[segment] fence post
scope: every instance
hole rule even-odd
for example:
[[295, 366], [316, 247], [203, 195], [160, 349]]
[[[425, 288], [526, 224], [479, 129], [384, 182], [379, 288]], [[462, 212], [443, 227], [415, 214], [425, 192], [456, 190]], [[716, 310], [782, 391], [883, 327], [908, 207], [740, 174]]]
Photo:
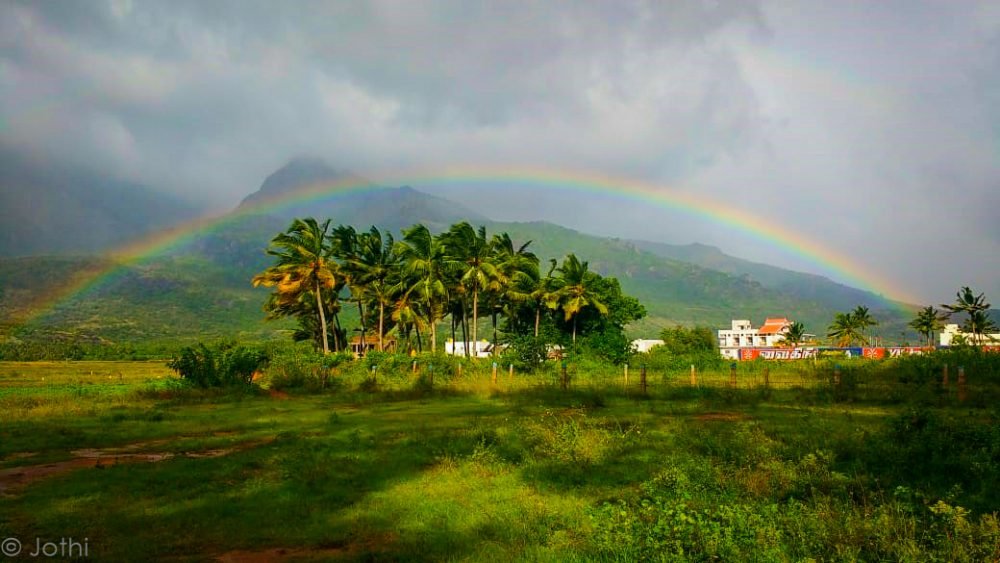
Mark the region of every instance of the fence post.
[[492, 364], [492, 384], [496, 386], [497, 380], [497, 362], [494, 361]]
[[372, 367], [372, 379], [374, 383], [377, 379], [377, 367], [378, 366], [374, 365]]
[[513, 363], [510, 363], [509, 366], [508, 372], [509, 378], [509, 382], [512, 382], [514, 374], [514, 368]]
[[430, 386], [433, 386], [433, 364], [429, 364], [428, 367], [428, 381]]
[[942, 370], [942, 387], [947, 389], [949, 385], [949, 381], [948, 364], [944, 363]]
[[833, 382], [835, 388], [839, 388], [841, 380], [841, 374], [840, 365], [836, 364], [834, 368], [834, 377]]
[[412, 363], [412, 373], [415, 375], [417, 372], [417, 362], [415, 359]]
[[629, 381], [629, 364], [625, 362], [624, 367], [624, 389], [627, 393]]
[[765, 365], [764, 368], [764, 384], [765, 388], [769, 388], [770, 387], [769, 376], [769, 365]]
[[732, 362], [730, 366], [730, 387], [735, 389], [737, 386], [736, 367], [737, 367], [735, 362]]
[[565, 360], [563, 360], [561, 366], [562, 385], [562, 389], [567, 389], [568, 382], [567, 379], [567, 364]]
[[690, 384], [693, 388], [697, 386], [697, 382], [696, 369], [694, 364], [691, 364], [690, 373]]
[[965, 371], [963, 366], [958, 366], [958, 377], [957, 381], [958, 389], [958, 398], [960, 402], [965, 402], [967, 399], [967, 393], [966, 378]]
[[647, 392], [647, 372], [646, 365], [642, 363], [641, 370], [641, 391], [644, 396]]
[[457, 363], [457, 377], [461, 379], [462, 373], [462, 364], [460, 359]]

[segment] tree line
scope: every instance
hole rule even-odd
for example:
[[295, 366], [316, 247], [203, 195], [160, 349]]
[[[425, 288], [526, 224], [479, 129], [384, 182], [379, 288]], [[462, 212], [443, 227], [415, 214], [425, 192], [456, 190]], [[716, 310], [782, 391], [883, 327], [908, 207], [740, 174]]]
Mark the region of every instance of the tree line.
[[645, 310], [637, 300], [622, 293], [616, 278], [600, 276], [574, 254], [568, 254], [560, 263], [551, 259], [544, 274], [539, 259], [529, 248], [531, 241], [517, 246], [507, 232], [488, 236], [486, 228], [463, 221], [436, 235], [421, 223], [402, 230], [401, 240], [373, 225], [367, 232], [310, 218], [298, 219], [271, 240], [266, 252], [275, 258], [275, 264], [253, 277], [252, 285], [273, 288], [264, 306], [268, 319], [292, 317], [297, 320], [296, 340], [310, 340], [325, 353], [347, 349], [347, 329], [339, 323], [344, 305], [358, 307], [360, 345], [367, 346], [367, 336], [373, 333], [378, 351], [384, 350], [390, 332], [422, 349], [425, 336], [433, 353], [438, 350], [438, 326], [449, 320], [452, 341], [478, 341], [480, 318], [490, 318], [494, 345], [501, 331], [508, 340], [524, 337], [549, 343], [576, 343], [578, 335], [591, 336], [598, 334], [625, 349], [624, 325], [645, 315]]
[[[923, 337], [925, 346], [934, 346], [934, 335], [944, 328], [944, 323], [954, 315], [963, 315], [964, 319], [960, 327], [967, 343], [979, 347], [990, 341], [989, 335], [1000, 330], [988, 314], [991, 304], [986, 301], [984, 293], [976, 294], [970, 287], [964, 286], [956, 294], [955, 302], [950, 304], [942, 304], [940, 310], [931, 305], [920, 309], [913, 320], [907, 324]], [[878, 325], [878, 321], [870, 314], [867, 307], [859, 306], [852, 311], [845, 313], [837, 313], [828, 330], [827, 336], [838, 346], [851, 346], [858, 343], [868, 345], [873, 336], [869, 329]], [[786, 335], [786, 341], [791, 339]]]

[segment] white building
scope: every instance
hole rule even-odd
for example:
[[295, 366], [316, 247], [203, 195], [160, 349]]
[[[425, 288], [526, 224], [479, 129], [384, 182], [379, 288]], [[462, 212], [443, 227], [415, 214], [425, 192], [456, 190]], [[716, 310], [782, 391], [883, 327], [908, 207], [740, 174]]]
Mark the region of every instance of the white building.
[[753, 328], [749, 320], [733, 320], [729, 330], [723, 329], [718, 331], [720, 349], [733, 348], [775, 347], [783, 340], [785, 334], [792, 323], [786, 318], [767, 318], [763, 326], [759, 328]]
[[[456, 342], [449, 339], [445, 344], [445, 353], [449, 355], [465, 356], [467, 348], [469, 352], [469, 356], [482, 358], [491, 356], [494, 349], [493, 344], [485, 340], [477, 342]], [[502, 346], [498, 346], [498, 351], [502, 350]]]
[[637, 353], [644, 353], [648, 352], [653, 348], [664, 344], [664, 341], [659, 339], [638, 339], [632, 341], [631, 346], [633, 351]]
[[[958, 324], [947, 324], [939, 335], [939, 342], [941, 346], [948, 346], [952, 345], [952, 339], [958, 336], [962, 336], [968, 344], [973, 344], [971, 335], [961, 331]], [[983, 335], [983, 343], [991, 345], [1000, 343], [1000, 333], [988, 334]]]

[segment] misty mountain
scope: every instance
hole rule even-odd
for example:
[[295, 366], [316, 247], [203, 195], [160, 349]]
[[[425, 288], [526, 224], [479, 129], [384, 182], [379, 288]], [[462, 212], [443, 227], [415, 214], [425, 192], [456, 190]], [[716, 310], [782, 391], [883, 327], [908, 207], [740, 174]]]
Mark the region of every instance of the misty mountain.
[[212, 230], [196, 238], [183, 252], [194, 252], [206, 258], [235, 266], [242, 273], [259, 271], [268, 265], [269, 258], [263, 251], [275, 234], [286, 229], [295, 217], [314, 217], [320, 220], [331, 219], [332, 224], [352, 225], [360, 231], [367, 231], [373, 224], [399, 238], [399, 230], [421, 222], [436, 231], [448, 228], [453, 223], [464, 220], [481, 223], [487, 218], [455, 202], [418, 191], [408, 186], [392, 188], [378, 185], [350, 172], [336, 169], [317, 158], [295, 158], [267, 177], [258, 189], [243, 199], [223, 228]]
[[194, 217], [197, 213], [194, 207], [171, 196], [157, 192], [145, 186], [118, 180], [84, 168], [44, 164], [7, 150], [0, 150], [0, 256], [26, 256], [44, 254], [73, 254], [101, 252]]
[[845, 310], [861, 305], [876, 309], [893, 306], [891, 301], [874, 293], [835, 282], [823, 276], [794, 271], [742, 259], [725, 254], [717, 247], [701, 244], [674, 245], [648, 241], [630, 241], [638, 248], [663, 257], [688, 263], [740, 277], [759, 283], [761, 286], [779, 291], [783, 294], [805, 300], [814, 301], [839, 310]]
[[237, 208], [237, 212], [275, 217], [287, 222], [296, 217], [311, 216], [331, 220], [335, 224], [347, 224], [363, 230], [375, 224], [395, 231], [419, 222], [426, 224], [431, 228], [442, 228], [461, 220], [485, 222], [485, 217], [457, 203], [418, 191], [408, 186], [396, 187], [384, 187], [350, 172], [333, 168], [318, 158], [296, 158], [267, 177], [259, 189], [245, 198]]

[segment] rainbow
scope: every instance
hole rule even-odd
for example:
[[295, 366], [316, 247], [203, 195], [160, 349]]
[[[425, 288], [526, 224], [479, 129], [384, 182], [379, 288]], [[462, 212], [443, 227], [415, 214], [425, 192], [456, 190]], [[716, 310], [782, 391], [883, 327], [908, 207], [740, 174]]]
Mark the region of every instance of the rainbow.
[[202, 218], [184, 223], [121, 247], [109, 253], [111, 265], [85, 274], [44, 297], [44, 303], [36, 303], [28, 317], [35, 318], [115, 277], [129, 265], [185, 244], [198, 236], [224, 227], [249, 215], [261, 214], [344, 194], [374, 190], [389, 185], [452, 184], [466, 186], [504, 185], [614, 196], [653, 205], [733, 228], [815, 265], [852, 285], [898, 301], [918, 303], [907, 291], [875, 273], [864, 270], [846, 256], [777, 224], [710, 197], [688, 191], [672, 189], [656, 184], [590, 172], [585, 173], [538, 167], [453, 166], [381, 175], [378, 183], [356, 178], [312, 185], [288, 194], [260, 201], [227, 214]]

